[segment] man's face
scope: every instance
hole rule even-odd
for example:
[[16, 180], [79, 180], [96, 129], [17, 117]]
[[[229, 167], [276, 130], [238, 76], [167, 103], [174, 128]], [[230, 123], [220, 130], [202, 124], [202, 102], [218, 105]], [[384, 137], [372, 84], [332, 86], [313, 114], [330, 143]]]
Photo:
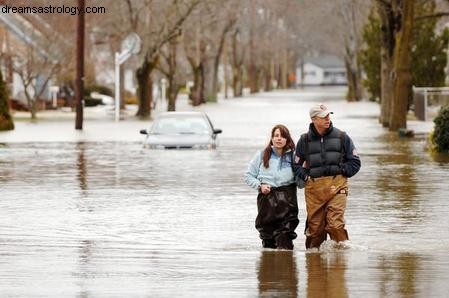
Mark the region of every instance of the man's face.
[[327, 114], [324, 118], [320, 117], [317, 116], [312, 118], [312, 121], [316, 129], [320, 132], [327, 130], [330, 126], [331, 121], [330, 118], [330, 114]]

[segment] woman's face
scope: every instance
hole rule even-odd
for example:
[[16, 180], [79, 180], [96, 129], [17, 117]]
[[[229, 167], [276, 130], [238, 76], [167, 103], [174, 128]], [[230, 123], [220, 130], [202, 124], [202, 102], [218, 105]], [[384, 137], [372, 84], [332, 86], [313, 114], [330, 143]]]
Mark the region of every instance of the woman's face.
[[286, 138], [282, 137], [280, 130], [281, 129], [276, 129], [274, 132], [272, 139], [272, 141], [274, 148], [279, 149], [281, 149], [285, 147], [287, 140]]

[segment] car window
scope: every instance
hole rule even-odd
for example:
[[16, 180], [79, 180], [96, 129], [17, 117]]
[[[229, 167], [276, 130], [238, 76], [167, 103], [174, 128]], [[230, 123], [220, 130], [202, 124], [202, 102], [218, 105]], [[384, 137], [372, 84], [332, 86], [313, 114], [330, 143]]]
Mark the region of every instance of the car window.
[[184, 117], [182, 118], [166, 118], [158, 119], [153, 125], [152, 129], [152, 133], [163, 134], [210, 134], [210, 128], [208, 124], [204, 118], [188, 118]]

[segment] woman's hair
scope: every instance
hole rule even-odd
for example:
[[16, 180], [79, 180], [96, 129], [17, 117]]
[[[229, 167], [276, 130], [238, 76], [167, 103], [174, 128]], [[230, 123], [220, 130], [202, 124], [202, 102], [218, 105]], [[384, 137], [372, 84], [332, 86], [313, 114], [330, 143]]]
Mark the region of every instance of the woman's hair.
[[272, 144], [272, 139], [274, 136], [276, 130], [279, 129], [281, 136], [286, 139], [286, 144], [282, 150], [282, 157], [288, 149], [292, 150], [293, 151], [295, 150], [295, 146], [294, 142], [291, 137], [288, 129], [285, 125], [278, 124], [272, 128], [270, 140], [268, 144], [264, 150], [263, 159], [263, 164], [265, 168], [269, 168], [269, 160], [271, 155], [273, 142]]

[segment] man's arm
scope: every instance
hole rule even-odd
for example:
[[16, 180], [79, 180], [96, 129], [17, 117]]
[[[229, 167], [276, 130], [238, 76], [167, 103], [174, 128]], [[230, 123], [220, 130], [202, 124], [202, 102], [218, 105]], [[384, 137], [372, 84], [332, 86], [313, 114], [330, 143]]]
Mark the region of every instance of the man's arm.
[[306, 141], [304, 135], [302, 135], [298, 141], [295, 152], [295, 157], [293, 163], [293, 169], [295, 176], [296, 176], [305, 181], [306, 181], [309, 175], [309, 171], [308, 166], [306, 162], [305, 149], [306, 146], [305, 141]]
[[344, 149], [345, 155], [343, 160], [343, 164], [341, 166], [343, 176], [350, 177], [354, 176], [360, 169], [361, 165], [361, 161], [353, 142], [350, 137], [346, 134], [345, 133]]

